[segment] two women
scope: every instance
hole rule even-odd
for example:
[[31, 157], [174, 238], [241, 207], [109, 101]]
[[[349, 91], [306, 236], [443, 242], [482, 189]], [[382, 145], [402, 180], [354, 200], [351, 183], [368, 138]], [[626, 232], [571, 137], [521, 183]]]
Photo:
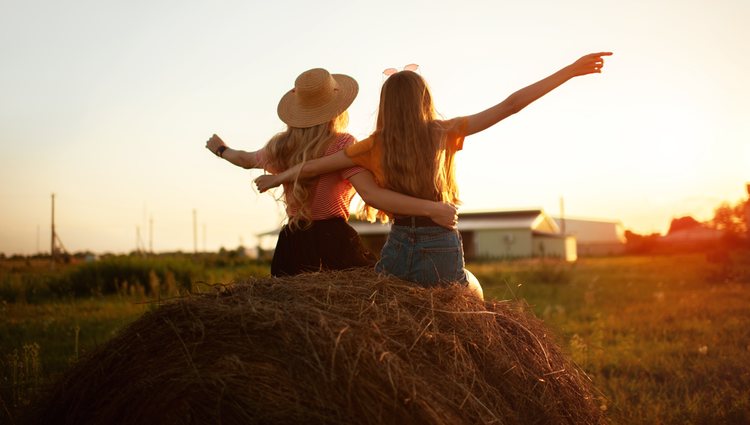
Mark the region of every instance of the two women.
[[[347, 223], [350, 202], [355, 188], [365, 202], [380, 209], [407, 215], [428, 216], [442, 225], [450, 227], [455, 226], [456, 210], [453, 205], [404, 195], [377, 186], [371, 173], [360, 167], [353, 166], [325, 174], [318, 178], [283, 184], [288, 222], [281, 230], [272, 262], [271, 272], [273, 276], [293, 275], [304, 272], [344, 269], [361, 266], [373, 266], [375, 259], [363, 246], [356, 232]], [[245, 168], [261, 168], [273, 172], [280, 172], [313, 159], [339, 152], [353, 144], [356, 140], [345, 132], [348, 121], [347, 109], [358, 94], [358, 84], [351, 77], [340, 74], [331, 74], [323, 69], [311, 69], [298, 76], [294, 87], [281, 98], [277, 110], [280, 119], [288, 125], [286, 130], [272, 137], [264, 147], [256, 151], [246, 151], [229, 148], [215, 133], [205, 144], [211, 152], [237, 166]]]
[[[276, 175], [262, 176], [255, 180], [261, 192], [279, 185], [354, 166], [361, 166], [373, 172], [378, 186], [411, 196], [435, 202], [457, 204], [458, 191], [455, 179], [454, 155], [463, 148], [464, 137], [484, 130], [521, 110], [547, 93], [574, 77], [601, 72], [605, 58], [610, 52], [588, 54], [547, 77], [512, 94], [497, 105], [475, 114], [446, 121], [438, 119], [429, 89], [420, 75], [409, 69], [390, 75], [382, 86], [376, 129], [370, 137], [331, 155], [299, 164]], [[443, 282], [464, 282], [481, 297], [481, 288], [476, 280], [464, 267], [463, 250], [460, 235], [457, 230], [441, 227], [428, 216], [385, 209], [395, 214], [393, 224], [376, 270], [427, 286]], [[384, 220], [384, 213], [377, 213]]]

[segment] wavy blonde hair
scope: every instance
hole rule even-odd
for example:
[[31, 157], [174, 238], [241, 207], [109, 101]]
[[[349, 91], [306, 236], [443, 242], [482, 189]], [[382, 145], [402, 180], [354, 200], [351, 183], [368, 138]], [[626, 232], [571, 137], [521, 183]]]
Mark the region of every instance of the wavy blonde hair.
[[[385, 177], [385, 187], [397, 192], [428, 200], [458, 203], [458, 190], [455, 178], [454, 159], [455, 151], [446, 147], [446, 130], [438, 119], [428, 86], [420, 75], [411, 71], [401, 71], [390, 76], [382, 86], [376, 128], [373, 134], [383, 145], [382, 165]], [[383, 221], [388, 221], [385, 214], [366, 205], [363, 211], [365, 217], [372, 220], [375, 215]]]
[[[288, 127], [286, 131], [277, 134], [271, 138], [264, 148], [267, 160], [264, 167], [275, 172], [280, 172], [305, 161], [322, 157], [328, 147], [346, 128], [348, 124], [348, 112], [344, 112], [329, 122], [306, 128]], [[317, 183], [317, 179], [310, 179], [302, 181], [295, 179], [294, 183], [284, 184], [284, 202], [296, 210], [295, 214], [289, 217], [289, 226], [293, 229], [310, 226], [311, 218], [310, 196], [313, 188]]]

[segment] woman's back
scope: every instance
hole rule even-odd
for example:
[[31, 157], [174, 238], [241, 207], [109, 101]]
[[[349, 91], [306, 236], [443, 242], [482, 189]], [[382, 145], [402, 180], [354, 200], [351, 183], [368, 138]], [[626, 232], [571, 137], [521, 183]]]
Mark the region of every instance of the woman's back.
[[[309, 181], [309, 197], [307, 201], [310, 212], [309, 220], [322, 220], [335, 217], [345, 218], [349, 216], [349, 207], [355, 191], [352, 185], [348, 179], [359, 172], [364, 170], [360, 167], [353, 167], [342, 170], [324, 174]], [[347, 133], [341, 133], [331, 141], [322, 156], [333, 154], [355, 143], [355, 138]], [[287, 196], [287, 214], [291, 217], [297, 213], [298, 206], [292, 197]], [[286, 195], [293, 192], [294, 183], [288, 183], [283, 186]]]
[[425, 199], [454, 203], [458, 202], [453, 166], [453, 156], [462, 147], [463, 135], [460, 130], [460, 120], [441, 121], [437, 118], [429, 88], [420, 75], [412, 71], [402, 71], [390, 76], [382, 86], [375, 134], [382, 145], [382, 165], [385, 171], [385, 184], [389, 189]]
[[[313, 179], [284, 183], [284, 195], [290, 224], [282, 228], [271, 266], [273, 275], [291, 275], [304, 272], [370, 266], [374, 265], [374, 257], [362, 246], [356, 231], [346, 224], [349, 214], [349, 206], [354, 193], [354, 188], [348, 179], [364, 170], [360, 167], [352, 167], [324, 174]], [[355, 142], [354, 137], [347, 133], [336, 133], [328, 138], [327, 145], [321, 143], [318, 149], [306, 149], [299, 147], [297, 151], [287, 152], [290, 157], [302, 158], [306, 160], [309, 154], [313, 159], [341, 151]], [[283, 163], [282, 158], [267, 158], [270, 169], [276, 164]], [[279, 147], [277, 153], [284, 150]], [[269, 155], [268, 151], [262, 155]]]

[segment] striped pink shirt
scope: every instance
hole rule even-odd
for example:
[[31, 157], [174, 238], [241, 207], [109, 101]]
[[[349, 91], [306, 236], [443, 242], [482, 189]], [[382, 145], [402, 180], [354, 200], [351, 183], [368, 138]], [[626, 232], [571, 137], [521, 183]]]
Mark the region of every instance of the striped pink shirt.
[[[311, 220], [320, 220], [338, 217], [349, 219], [349, 206], [355, 191], [348, 179], [353, 176], [365, 170], [361, 167], [357, 166], [320, 175], [313, 184], [311, 190]], [[325, 155], [333, 154], [355, 143], [356, 139], [348, 133], [341, 133], [338, 138], [332, 141], [325, 152]], [[287, 202], [287, 214], [290, 218], [295, 215], [297, 210], [291, 197], [284, 195]], [[261, 149], [257, 154], [257, 160], [261, 163], [265, 162], [265, 150]], [[293, 183], [284, 183], [284, 193], [291, 193]]]

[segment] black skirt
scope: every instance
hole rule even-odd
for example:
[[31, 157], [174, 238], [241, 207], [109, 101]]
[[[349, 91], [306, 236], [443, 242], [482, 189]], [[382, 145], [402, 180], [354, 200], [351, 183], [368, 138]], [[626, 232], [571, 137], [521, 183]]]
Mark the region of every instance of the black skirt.
[[376, 261], [375, 257], [363, 246], [357, 232], [342, 218], [334, 218], [313, 221], [309, 227], [292, 230], [286, 225], [281, 229], [271, 265], [271, 276], [283, 276], [294, 275], [302, 273], [329, 270], [341, 270], [356, 267], [373, 267]]

